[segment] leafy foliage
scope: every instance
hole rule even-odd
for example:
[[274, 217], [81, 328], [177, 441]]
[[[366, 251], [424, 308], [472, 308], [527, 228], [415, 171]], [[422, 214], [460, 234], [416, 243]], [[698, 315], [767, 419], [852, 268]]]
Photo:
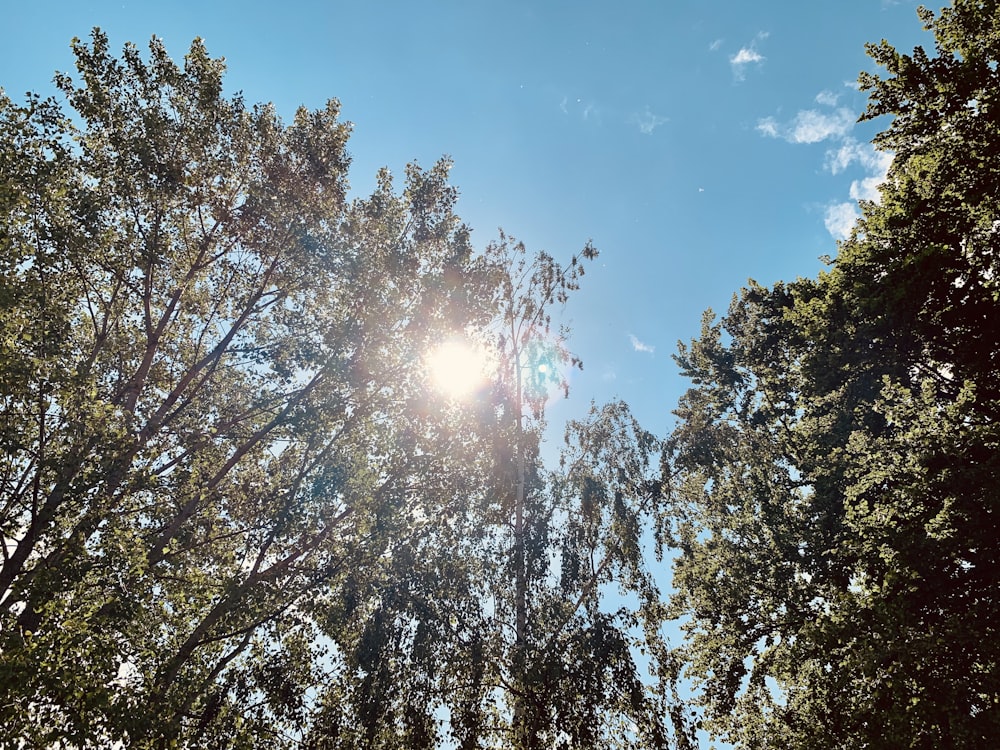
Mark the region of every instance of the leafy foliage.
[[223, 66], [196, 41], [181, 68], [154, 38], [148, 63], [130, 46], [121, 60], [109, 56], [106, 37], [96, 30], [90, 45], [74, 41], [81, 84], [61, 75], [56, 82], [76, 114], [67, 118], [54, 100], [1, 101], [3, 231], [0, 276], [0, 414], [0, 472], [3, 566], [0, 575], [2, 731], [35, 745], [61, 741], [84, 746], [127, 737], [131, 746], [183, 742], [235, 747], [294, 738], [307, 711], [304, 688], [316, 684], [323, 649], [314, 612], [322, 593], [345, 587], [354, 571], [377, 570], [391, 535], [408, 524], [407, 491], [417, 478], [449, 477], [455, 470], [437, 462], [436, 423], [414, 406], [424, 389], [419, 361], [429, 343], [457, 324], [485, 319], [477, 290], [488, 280], [472, 257], [468, 231], [452, 213], [456, 192], [446, 183], [447, 165], [408, 169], [402, 195], [384, 171], [371, 198], [347, 202], [347, 125], [339, 122], [336, 101], [285, 126], [270, 108], [221, 97]]
[[812, 280], [743, 289], [720, 324], [707, 315], [700, 338], [681, 349], [677, 359], [694, 384], [677, 409], [681, 423], [668, 442], [670, 492], [676, 515], [675, 613], [687, 617], [688, 654], [709, 728], [740, 747], [851, 748], [989, 747], [1000, 731], [1000, 655], [997, 637], [1000, 540], [997, 476], [1000, 469], [1000, 363], [992, 331], [1000, 317], [997, 238], [1000, 165], [988, 144], [996, 142], [1000, 14], [993, 3], [959, 1], [936, 16], [923, 10], [920, 17], [935, 34], [937, 54], [902, 55], [885, 42], [869, 49], [888, 76], [862, 75], [862, 86], [872, 93], [866, 117], [895, 117], [876, 143], [896, 154], [879, 203], [864, 203], [862, 217], [829, 271]]
[[[564, 367], [580, 366], [551, 320], [598, 252], [589, 245], [565, 267], [503, 235], [478, 256], [456, 215], [446, 160], [430, 168], [408, 167], [400, 190], [384, 169], [371, 196], [348, 200], [348, 137], [336, 100], [283, 124], [272, 109], [222, 95], [224, 66], [196, 40], [180, 66], [154, 38], [147, 58], [131, 45], [116, 59], [97, 29], [89, 44], [74, 40], [78, 75], [55, 78], [68, 106], [31, 96], [23, 106], [0, 94], [0, 518], [0, 746], [257, 747], [664, 747], [689, 743], [674, 687], [679, 668], [659, 634], [665, 612], [644, 561], [644, 538], [663, 498], [654, 465], [660, 444], [617, 402], [569, 425], [564, 470], [548, 473], [538, 457], [546, 401], [566, 385]], [[429, 389], [422, 363], [431, 346], [457, 333], [479, 340], [497, 355], [493, 382], [466, 405]], [[615, 583], [627, 599], [612, 611], [601, 598]]]
[[[563, 267], [543, 252], [531, 257], [521, 244], [504, 235], [483, 253], [494, 282], [492, 338], [497, 365], [490, 383], [469, 404], [441, 403], [437, 407], [449, 414], [449, 455], [461, 469], [460, 483], [442, 493], [454, 498], [446, 513], [421, 519], [422, 531], [395, 547], [374, 607], [356, 610], [347, 630], [339, 623], [327, 630], [358, 669], [346, 689], [328, 695], [309, 747], [436, 747], [447, 741], [460, 748], [578, 748], [682, 746], [689, 738], [674, 690], [678, 668], [659, 631], [665, 613], [647, 565], [643, 537], [663, 500], [655, 463], [661, 443], [638, 425], [622, 402], [594, 409], [587, 420], [569, 423], [563, 467], [547, 472], [538, 455], [546, 402], [565, 388], [565, 368], [579, 364], [565, 347], [566, 330], [553, 331], [551, 313], [578, 285], [584, 262], [597, 254], [589, 247]], [[627, 598], [614, 608], [607, 606], [605, 593], [616, 586]]]

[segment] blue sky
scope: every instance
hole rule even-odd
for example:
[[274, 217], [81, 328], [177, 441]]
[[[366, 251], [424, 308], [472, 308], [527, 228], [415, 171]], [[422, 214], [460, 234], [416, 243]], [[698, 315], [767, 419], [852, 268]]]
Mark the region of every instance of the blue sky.
[[341, 99], [344, 118], [354, 122], [352, 186], [367, 191], [380, 165], [399, 173], [410, 159], [428, 167], [445, 153], [454, 158], [453, 180], [462, 193], [459, 208], [480, 247], [495, 237], [498, 226], [534, 247], [566, 259], [591, 237], [602, 254], [565, 313], [574, 330], [571, 347], [584, 358], [585, 371], [573, 377], [571, 400], [549, 410], [554, 425], [585, 410], [591, 399], [625, 398], [648, 428], [663, 434], [672, 422], [670, 412], [685, 387], [670, 357], [678, 340], [696, 336], [704, 308], [725, 309], [733, 293], [751, 277], [765, 284], [815, 274], [853, 218], [856, 198], [870, 196], [887, 161], [866, 144], [879, 127], [854, 123], [866, 100], [853, 86], [859, 70], [870, 67], [863, 43], [885, 38], [904, 50], [926, 41], [911, 0], [843, 0], [837, 3], [717, 0], [619, 0], [615, 3], [452, 0], [437, 2], [260, 2], [204, 0], [200, 2], [7, 2], [0, 31], [0, 83], [15, 100], [26, 90], [50, 91], [53, 71], [72, 71], [69, 40], [101, 25], [117, 51], [129, 39], [143, 47], [152, 34], [162, 37], [175, 60], [182, 57], [194, 36], [204, 37], [211, 54], [228, 58], [228, 90], [242, 90], [249, 102], [272, 100], [287, 119], [299, 104], [318, 108], [331, 96]]

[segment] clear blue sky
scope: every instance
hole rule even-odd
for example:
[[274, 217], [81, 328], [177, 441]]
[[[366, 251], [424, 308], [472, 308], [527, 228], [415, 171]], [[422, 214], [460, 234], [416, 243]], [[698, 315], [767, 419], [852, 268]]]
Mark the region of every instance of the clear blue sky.
[[835, 3], [725, 0], [499, 1], [269, 2], [210, 0], [175, 2], [6, 1], [0, 28], [0, 85], [17, 100], [26, 89], [50, 92], [53, 71], [73, 71], [68, 42], [99, 25], [109, 34], [114, 49], [160, 35], [175, 59], [182, 58], [194, 36], [204, 37], [211, 54], [228, 58], [228, 90], [242, 90], [249, 102], [272, 100], [287, 119], [299, 104], [318, 108], [331, 96], [341, 99], [344, 118], [354, 122], [352, 186], [364, 192], [382, 164], [399, 174], [410, 159], [428, 166], [445, 153], [454, 158], [453, 180], [461, 191], [459, 210], [480, 246], [495, 237], [498, 225], [535, 248], [565, 259], [592, 237], [602, 255], [566, 311], [575, 332], [570, 346], [583, 357], [586, 370], [573, 378], [571, 400], [551, 408], [552, 423], [616, 395], [630, 402], [646, 426], [662, 434], [671, 423], [670, 411], [685, 386], [670, 357], [678, 340], [696, 336], [704, 308], [725, 309], [732, 294], [751, 277], [763, 283], [815, 274], [853, 214], [854, 199], [870, 190], [884, 163], [866, 144], [877, 128], [853, 124], [866, 100], [852, 85], [860, 69], [871, 67], [862, 46], [884, 37], [902, 49], [926, 42], [911, 0], [845, 0]]

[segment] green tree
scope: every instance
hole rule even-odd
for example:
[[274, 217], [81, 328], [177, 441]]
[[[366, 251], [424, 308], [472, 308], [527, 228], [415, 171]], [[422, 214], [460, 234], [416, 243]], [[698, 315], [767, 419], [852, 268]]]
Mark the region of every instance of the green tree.
[[896, 153], [879, 203], [862, 203], [862, 216], [829, 270], [812, 279], [742, 290], [719, 325], [708, 314], [699, 339], [681, 349], [677, 359], [694, 386], [679, 403], [680, 424], [668, 442], [670, 495], [676, 516], [675, 614], [686, 617], [687, 654], [709, 728], [740, 747], [847, 748], [991, 747], [1000, 733], [1000, 659], [996, 581], [1000, 579], [1000, 425], [1000, 361], [992, 332], [1000, 315], [998, 228], [1000, 165], [994, 148], [998, 133], [1000, 12], [995, 3], [958, 1], [936, 15], [921, 9], [920, 19], [935, 35], [936, 53], [901, 54], [885, 42], [868, 49], [887, 75], [861, 75], [871, 98], [865, 118], [894, 117], [875, 144]]
[[[584, 273], [584, 264], [598, 255], [590, 245], [564, 268], [543, 252], [529, 261], [522, 246], [508, 247], [504, 237], [487, 257], [497, 257], [500, 271], [497, 351], [501, 365], [496, 384], [502, 391], [500, 417], [511, 452], [505, 479], [496, 490], [508, 514], [509, 532], [505, 546], [486, 557], [506, 559], [505, 577], [496, 581], [490, 596], [499, 611], [513, 621], [510, 641], [504, 647], [506, 702], [510, 710], [510, 734], [501, 744], [520, 748], [563, 747], [666, 747], [670, 738], [667, 705], [671, 705], [674, 669], [660, 631], [664, 615], [658, 590], [649, 571], [641, 537], [658, 514], [663, 492], [651, 462], [659, 451], [659, 440], [639, 426], [623, 402], [593, 408], [587, 420], [567, 424], [561, 469], [546, 473], [538, 456], [547, 400], [568, 388], [562, 368], [583, 366], [565, 347], [567, 329], [553, 330], [552, 306], [564, 304]], [[636, 602], [608, 611], [600, 587], [613, 585]], [[646, 686], [631, 649], [650, 653], [652, 684]], [[681, 725], [678, 742], [687, 740]]]
[[347, 201], [348, 125], [339, 121], [336, 101], [317, 111], [300, 110], [288, 126], [269, 108], [222, 96], [223, 62], [210, 58], [199, 40], [178, 67], [154, 38], [147, 61], [130, 45], [120, 60], [110, 55], [106, 36], [95, 30], [91, 44], [73, 41], [80, 81], [56, 76], [73, 116], [55, 101], [32, 97], [22, 106], [0, 96], [0, 394], [0, 534], [0, 744], [97, 746], [123, 739], [131, 746], [277, 746], [298, 735], [310, 708], [307, 697], [329, 659], [314, 609], [317, 600], [380, 568], [392, 536], [407, 528], [409, 489], [418, 477], [439, 482], [459, 470], [440, 458], [437, 423], [415, 407], [426, 387], [420, 362], [428, 346], [454, 328], [488, 320], [489, 278], [472, 257], [468, 231], [454, 215], [446, 161], [429, 170], [409, 167], [401, 194], [384, 171], [371, 198]]
[[[664, 747], [689, 743], [673, 688], [678, 665], [660, 635], [665, 612], [646, 564], [644, 542], [663, 500], [655, 463], [660, 444], [617, 402], [569, 425], [564, 467], [548, 472], [539, 458], [546, 400], [567, 385], [561, 368], [577, 365], [552, 319], [597, 252], [589, 245], [565, 267], [505, 236], [474, 256], [468, 230], [453, 213], [457, 193], [447, 182], [448, 163], [408, 168], [400, 191], [384, 170], [371, 197], [347, 200], [348, 138], [336, 101], [284, 124], [270, 108], [223, 95], [223, 65], [196, 40], [180, 66], [155, 38], [145, 58], [130, 44], [117, 59], [97, 29], [89, 44], [73, 41], [79, 78], [56, 76], [65, 105], [31, 95], [22, 106], [0, 94], [0, 519], [0, 746], [257, 747]], [[497, 355], [491, 383], [466, 405], [429, 389], [423, 360], [434, 344], [457, 334], [478, 341]], [[628, 598], [611, 608], [603, 596], [616, 586]]]
[[[431, 407], [448, 413], [448, 453], [465, 471], [445, 494], [453, 498], [453, 512], [423, 519], [422, 534], [405, 538], [395, 549], [374, 607], [355, 607], [327, 631], [354, 670], [353, 677], [325, 695], [309, 748], [436, 747], [446, 741], [462, 748], [654, 748], [685, 745], [690, 739], [674, 689], [678, 667], [659, 630], [666, 614], [649, 570], [644, 542], [663, 500], [658, 473], [659, 441], [639, 426], [622, 402], [593, 408], [587, 419], [567, 425], [563, 466], [550, 472], [541, 464], [540, 451], [547, 402], [566, 391], [565, 369], [580, 365], [566, 347], [566, 330], [553, 324], [553, 313], [578, 287], [584, 264], [597, 255], [589, 246], [563, 266], [546, 253], [529, 254], [524, 246], [503, 234], [482, 255], [494, 280], [493, 319], [485, 345], [494, 354], [495, 370], [489, 384], [468, 403], [440, 402]], [[611, 607], [606, 594], [617, 588], [626, 597]]]

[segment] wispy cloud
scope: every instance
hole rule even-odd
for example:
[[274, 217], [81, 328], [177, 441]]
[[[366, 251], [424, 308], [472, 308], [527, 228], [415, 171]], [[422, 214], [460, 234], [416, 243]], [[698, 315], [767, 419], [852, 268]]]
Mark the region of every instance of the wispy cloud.
[[765, 57], [755, 50], [751, 48], [741, 48], [736, 54], [730, 57], [730, 62], [735, 80], [742, 81], [746, 78], [745, 66], [752, 63], [759, 63], [764, 61]]
[[735, 55], [731, 57], [730, 62], [734, 65], [744, 65], [750, 63], [755, 63], [763, 61], [765, 57], [755, 50], [751, 48], [741, 48]]
[[884, 173], [871, 175], [860, 180], [854, 180], [851, 185], [849, 192], [851, 198], [855, 200], [862, 200], [875, 202], [879, 202], [881, 198], [880, 187], [885, 180], [886, 175]]
[[825, 168], [835, 175], [843, 171], [854, 162], [865, 162], [875, 153], [874, 149], [851, 138], [846, 138], [838, 149], [826, 151], [826, 157]]
[[856, 118], [855, 114], [846, 108], [840, 108], [832, 112], [825, 112], [812, 109], [799, 111], [791, 122], [780, 123], [773, 117], [764, 118], [758, 121], [757, 130], [768, 137], [781, 138], [792, 143], [814, 143], [829, 139], [836, 139], [844, 137], [853, 129]]
[[843, 240], [848, 238], [855, 223], [859, 217], [856, 202], [834, 203], [825, 209], [824, 223], [827, 230], [835, 239]]
[[781, 128], [775, 118], [771, 117], [759, 119], [756, 129], [764, 135], [769, 137], [776, 138], [782, 137]]
[[884, 177], [892, 161], [892, 154], [875, 149], [871, 143], [860, 143], [853, 138], [844, 138], [839, 149], [827, 151], [825, 167], [833, 174], [837, 174], [856, 162], [870, 172]]
[[721, 37], [712, 41], [709, 45], [708, 49], [713, 52], [718, 51], [721, 47], [724, 41]]
[[758, 65], [766, 59], [757, 49], [757, 44], [769, 36], [768, 32], [759, 32], [750, 44], [741, 48], [733, 55], [729, 59], [733, 74], [736, 80], [741, 81], [745, 79], [746, 73], [746, 67], [751, 64]]
[[638, 352], [649, 353], [651, 354], [655, 352], [655, 346], [645, 343], [633, 334], [629, 334], [629, 339], [634, 350]]
[[588, 121], [592, 120], [600, 123], [601, 110], [597, 103], [579, 98], [570, 99], [569, 96], [563, 95], [558, 104], [559, 110], [564, 114], [578, 116], [584, 121]]
[[856, 121], [854, 113], [844, 107], [834, 109], [839, 97], [831, 91], [822, 91], [815, 97], [815, 101], [829, 109], [802, 109], [788, 122], [779, 122], [775, 117], [767, 117], [758, 121], [757, 130], [766, 137], [779, 138], [795, 144], [811, 144], [831, 140], [835, 146], [826, 150], [824, 168], [835, 176], [856, 165], [864, 171], [864, 176], [852, 181], [848, 191], [851, 202], [834, 202], [825, 207], [823, 223], [832, 236], [839, 240], [847, 239], [859, 216], [857, 201], [879, 201], [881, 197], [879, 187], [885, 181], [893, 158], [892, 154], [876, 150], [871, 144], [859, 142], [851, 135]]
[[816, 95], [815, 100], [817, 103], [831, 107], [835, 107], [840, 96], [828, 90], [825, 90]]
[[838, 149], [827, 151], [825, 166], [827, 170], [836, 175], [854, 164], [860, 165], [867, 173], [864, 178], [852, 181], [849, 193], [852, 199], [878, 202], [880, 198], [879, 186], [885, 181], [893, 158], [891, 153], [876, 150], [870, 143], [860, 143], [852, 138], [845, 138]]
[[656, 128], [668, 122], [669, 118], [658, 115], [653, 113], [647, 105], [642, 112], [636, 113], [629, 120], [637, 125], [641, 133], [646, 134], [652, 134]]

